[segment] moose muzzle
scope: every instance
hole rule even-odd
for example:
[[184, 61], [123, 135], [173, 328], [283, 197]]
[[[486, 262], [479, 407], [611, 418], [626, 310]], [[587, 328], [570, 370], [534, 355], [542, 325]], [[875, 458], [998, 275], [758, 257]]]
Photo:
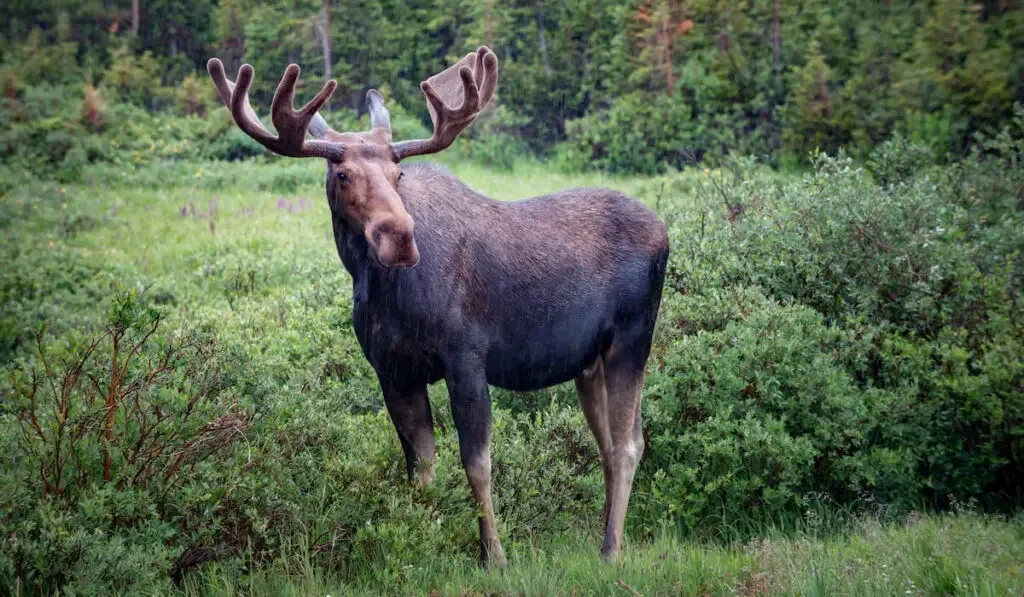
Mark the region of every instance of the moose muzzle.
[[414, 225], [412, 218], [405, 214], [394, 214], [372, 223], [366, 228], [365, 235], [368, 243], [375, 253], [379, 262], [385, 267], [391, 268], [395, 267], [400, 268], [413, 267], [419, 262], [420, 256], [413, 233]]

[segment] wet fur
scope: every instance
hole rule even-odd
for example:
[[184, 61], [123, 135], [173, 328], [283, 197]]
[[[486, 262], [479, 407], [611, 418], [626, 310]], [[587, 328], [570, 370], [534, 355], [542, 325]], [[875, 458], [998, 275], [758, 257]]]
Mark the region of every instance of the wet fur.
[[[597, 441], [605, 483], [605, 535], [601, 553], [608, 560], [619, 554], [633, 477], [644, 448], [640, 411], [644, 373], [661, 295], [668, 252], [666, 228], [648, 208], [618, 192], [598, 189], [577, 189], [517, 202], [497, 202], [476, 193], [439, 167], [422, 164], [401, 166], [402, 158], [435, 153], [448, 147], [489, 102], [497, 84], [497, 57], [485, 45], [421, 85], [435, 127], [431, 138], [393, 143], [389, 116], [379, 92], [367, 93], [372, 130], [360, 133], [334, 131], [316, 112], [335, 87], [330, 81], [313, 101], [297, 112], [291, 104], [300, 67], [289, 65], [271, 105], [278, 137], [266, 132], [248, 103], [247, 91], [253, 75], [251, 65], [240, 68], [237, 85], [227, 80], [220, 60], [211, 59], [208, 68], [221, 97], [244, 132], [278, 154], [327, 158], [327, 191], [338, 252], [353, 281], [353, 324], [362, 350], [377, 373], [387, 408], [405, 453], [409, 478], [425, 484], [432, 480], [435, 446], [427, 385], [445, 379], [462, 460], [475, 502], [479, 507], [481, 557], [485, 565], [505, 566], [505, 556], [498, 536], [490, 488], [490, 384], [523, 392], [574, 380], [587, 422]], [[306, 141], [307, 130], [317, 138]]]
[[598, 189], [576, 189], [516, 202], [494, 201], [471, 190], [448, 172], [431, 164], [407, 164], [397, 189], [416, 226], [415, 236], [422, 261], [411, 269], [385, 269], [375, 261], [362, 234], [350, 228], [339, 212], [332, 216], [339, 255], [353, 279], [354, 326], [365, 355], [380, 375], [403, 387], [440, 381], [453, 355], [473, 352], [484, 356], [488, 384], [518, 391], [535, 390], [575, 379], [616, 338], [641, 345], [637, 360], [644, 361], [663, 280], [668, 243], [664, 226], [646, 206], [618, 192]]
[[[640, 395], [663, 283], [669, 247], [665, 227], [648, 207], [616, 191], [578, 188], [518, 202], [498, 202], [474, 192], [445, 170], [428, 164], [403, 165], [397, 189], [404, 208], [415, 223], [415, 239], [421, 257], [416, 268], [383, 268], [361, 232], [353, 228], [342, 211], [347, 201], [331, 201], [337, 251], [353, 280], [353, 324], [362, 350], [378, 374], [385, 400], [406, 456], [408, 475], [424, 484], [432, 480], [435, 448], [427, 385], [446, 379], [463, 462], [480, 515], [481, 558], [485, 565], [505, 566], [505, 556], [497, 533], [490, 489], [490, 401], [487, 385], [527, 392], [576, 379], [581, 404], [598, 444], [606, 490], [604, 558], [612, 559], [619, 553], [633, 476], [644, 448], [640, 420]], [[327, 175], [328, 197], [338, 197], [335, 178]]]

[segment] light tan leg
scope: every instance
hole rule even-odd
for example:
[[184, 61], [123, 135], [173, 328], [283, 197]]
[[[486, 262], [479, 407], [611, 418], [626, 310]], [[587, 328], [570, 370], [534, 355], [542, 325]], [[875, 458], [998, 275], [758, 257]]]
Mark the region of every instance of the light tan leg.
[[465, 468], [474, 499], [480, 509], [479, 521], [479, 528], [481, 548], [481, 562], [486, 567], [506, 568], [506, 558], [498, 535], [490, 488], [491, 461], [488, 447], [482, 456], [471, 464], [467, 464]]
[[611, 498], [610, 490], [612, 486], [611, 479], [610, 457], [612, 449], [612, 444], [606, 418], [607, 404], [607, 396], [603, 360], [599, 356], [594, 364], [577, 377], [575, 381], [578, 397], [586, 420], [597, 442], [600, 461], [604, 480], [605, 496], [602, 517], [602, 525], [607, 525]]
[[642, 366], [638, 367], [628, 359], [620, 359], [614, 345], [604, 357], [605, 379], [607, 397], [606, 420], [611, 443], [609, 458], [609, 475], [611, 482], [606, 492], [609, 496], [608, 515], [605, 538], [601, 550], [602, 555], [607, 561], [616, 558], [621, 550], [625, 518], [631, 493], [634, 476], [644, 449], [640, 416], [640, 406], [644, 372]]

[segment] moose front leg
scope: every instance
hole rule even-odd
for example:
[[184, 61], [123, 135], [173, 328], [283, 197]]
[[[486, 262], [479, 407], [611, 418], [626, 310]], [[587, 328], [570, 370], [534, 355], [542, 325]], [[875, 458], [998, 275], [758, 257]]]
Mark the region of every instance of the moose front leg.
[[490, 450], [491, 412], [489, 393], [482, 363], [475, 363], [475, 358], [450, 368], [446, 381], [450, 395], [453, 418], [458, 433], [461, 457], [475, 502], [480, 510], [479, 525], [482, 565], [505, 568], [506, 558], [498, 536], [490, 488], [491, 465]]
[[422, 486], [430, 484], [434, 480], [435, 444], [431, 410], [426, 385], [411, 389], [400, 390], [392, 384], [382, 381], [381, 384], [387, 409], [398, 434], [406, 458], [408, 479]]

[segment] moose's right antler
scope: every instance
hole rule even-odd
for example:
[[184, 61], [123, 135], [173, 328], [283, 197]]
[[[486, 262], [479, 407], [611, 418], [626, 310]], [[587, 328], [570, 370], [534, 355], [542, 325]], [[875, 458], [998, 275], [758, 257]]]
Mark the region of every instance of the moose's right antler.
[[498, 71], [497, 57], [488, 47], [482, 46], [475, 52], [469, 54], [452, 66], [421, 83], [421, 89], [427, 100], [428, 107], [433, 123], [433, 136], [429, 139], [411, 140], [392, 143], [393, 150], [399, 160], [409, 156], [436, 153], [448, 147], [467, 126], [472, 123], [491, 99], [496, 88]]
[[[275, 153], [291, 157], [319, 157], [339, 162], [344, 151], [344, 144], [337, 142], [324, 140], [332, 130], [318, 113], [323, 104], [329, 99], [337, 85], [334, 80], [328, 81], [317, 95], [300, 109], [295, 110], [293, 104], [294, 90], [300, 71], [299, 65], [292, 64], [287, 67], [274, 95], [271, 106], [272, 121], [279, 134], [275, 137], [264, 127], [249, 102], [247, 94], [253, 78], [253, 67], [247, 63], [242, 66], [234, 83], [227, 79], [222, 62], [214, 57], [208, 63], [208, 70], [222, 100], [229, 109], [236, 124], [248, 135]], [[305, 140], [307, 130], [318, 140]]]

